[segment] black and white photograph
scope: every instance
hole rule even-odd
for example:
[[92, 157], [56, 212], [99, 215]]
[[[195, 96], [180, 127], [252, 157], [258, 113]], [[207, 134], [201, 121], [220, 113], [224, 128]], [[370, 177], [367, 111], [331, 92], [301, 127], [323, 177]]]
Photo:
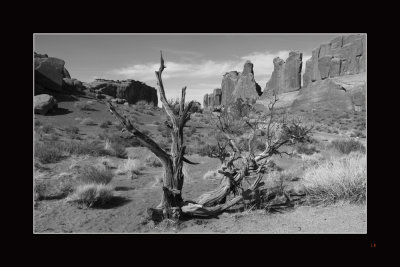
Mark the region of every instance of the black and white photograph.
[[33, 168], [32, 201], [34, 234], [357, 234], [367, 234], [367, 33], [34, 33], [32, 58], [33, 72]]

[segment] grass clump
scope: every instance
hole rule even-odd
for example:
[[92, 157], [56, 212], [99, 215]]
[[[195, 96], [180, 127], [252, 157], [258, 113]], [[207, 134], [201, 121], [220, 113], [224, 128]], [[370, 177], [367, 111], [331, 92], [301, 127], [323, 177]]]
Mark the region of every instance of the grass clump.
[[113, 177], [113, 175], [112, 171], [108, 170], [107, 168], [103, 169], [99, 169], [95, 167], [91, 166], [85, 166], [81, 171], [77, 177], [76, 180], [83, 184], [106, 184], [110, 183]]
[[77, 187], [75, 192], [69, 199], [70, 202], [75, 202], [79, 204], [84, 205], [88, 207], [95, 207], [102, 206], [109, 202], [113, 197], [113, 187], [109, 185], [103, 184], [92, 183], [90, 184], [84, 184]]
[[343, 157], [335, 157], [314, 166], [311, 166], [305, 170], [303, 177], [306, 190], [308, 203], [313, 204], [331, 204], [341, 200], [348, 201], [351, 203], [364, 203], [366, 199], [367, 169], [366, 155], [363, 153], [357, 152], [353, 152]]
[[74, 135], [79, 133], [79, 128], [75, 126], [69, 126], [65, 128], [65, 132], [68, 134], [74, 134]]
[[36, 143], [35, 147], [34, 156], [36, 158], [42, 163], [44, 164], [53, 163], [60, 161], [64, 156], [64, 151], [61, 147], [53, 145], [51, 145], [57, 143], [55, 142], [47, 142], [43, 143]]
[[129, 158], [121, 164], [118, 168], [116, 172], [118, 174], [123, 174], [130, 173], [132, 179], [136, 178], [137, 176], [141, 174], [141, 172], [144, 168], [143, 164], [142, 163], [139, 159], [133, 159]]
[[364, 153], [366, 152], [366, 148], [365, 147], [361, 142], [351, 139], [349, 140], [335, 140], [331, 142], [330, 147], [331, 147], [337, 150], [343, 154], [349, 154], [350, 152], [357, 151]]

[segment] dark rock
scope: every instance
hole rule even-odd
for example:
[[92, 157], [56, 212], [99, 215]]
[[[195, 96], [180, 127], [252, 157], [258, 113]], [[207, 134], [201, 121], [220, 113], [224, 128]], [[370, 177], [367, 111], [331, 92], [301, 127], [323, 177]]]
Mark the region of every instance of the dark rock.
[[119, 98], [124, 99], [130, 103], [128, 104], [134, 104], [140, 101], [144, 101], [157, 107], [158, 102], [157, 91], [156, 89], [145, 84], [141, 82], [133, 80], [116, 81], [108, 80], [98, 79], [90, 84], [90, 88], [99, 94], [103, 94], [111, 96], [115, 98]]
[[41, 94], [39, 95], [35, 95], [34, 98], [34, 110], [35, 114], [38, 114], [45, 115], [50, 111], [56, 108], [57, 108], [57, 102], [53, 96], [46, 94]]
[[65, 62], [62, 60], [57, 58], [35, 57], [35, 84], [39, 85], [42, 88], [53, 91], [57, 91], [61, 92], [64, 90], [62, 89], [64, 74], [64, 68]]

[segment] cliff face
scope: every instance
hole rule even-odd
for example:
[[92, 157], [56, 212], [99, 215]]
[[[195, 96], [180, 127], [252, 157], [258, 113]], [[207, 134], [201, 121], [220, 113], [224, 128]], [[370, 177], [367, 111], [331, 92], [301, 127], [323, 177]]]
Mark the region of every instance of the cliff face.
[[[234, 71], [229, 72], [223, 75], [223, 78], [221, 84], [221, 89], [218, 88], [214, 90], [212, 94], [206, 94], [204, 97], [203, 104], [205, 108], [210, 108], [214, 106], [224, 105], [224, 106], [228, 105], [233, 102], [238, 98], [245, 100], [253, 100], [258, 99], [261, 94], [261, 88], [256, 82], [254, 78], [253, 64], [249, 61], [246, 61], [244, 65], [243, 70], [241, 73]], [[208, 99], [206, 102], [206, 98]]]
[[115, 98], [119, 98], [127, 100], [129, 104], [134, 104], [142, 100], [157, 107], [158, 102], [157, 91], [156, 89], [145, 84], [139, 81], [132, 80], [116, 81], [99, 79], [89, 84], [91, 88], [98, 94], [103, 94], [111, 96]]
[[301, 88], [301, 82], [302, 60], [302, 53], [293, 51], [289, 53], [289, 56], [286, 61], [278, 57], [273, 60], [274, 70], [269, 81], [267, 83], [264, 92], [272, 91], [278, 94], [290, 92], [298, 90]]
[[362, 34], [355, 35], [341, 36], [335, 38], [329, 43], [321, 45], [312, 51], [312, 56], [306, 63], [306, 68], [303, 77], [303, 86], [306, 87], [310, 85], [310, 83], [332, 77], [356, 74], [361, 73], [366, 71], [366, 35]]

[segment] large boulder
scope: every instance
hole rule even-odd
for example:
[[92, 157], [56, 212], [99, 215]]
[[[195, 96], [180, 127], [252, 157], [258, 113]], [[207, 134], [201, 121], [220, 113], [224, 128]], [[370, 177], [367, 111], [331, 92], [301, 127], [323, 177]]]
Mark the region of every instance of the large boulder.
[[63, 90], [68, 91], [82, 91], [86, 88], [85, 87], [82, 82], [76, 79], [67, 78], [63, 78]]
[[39, 95], [35, 95], [34, 98], [34, 110], [35, 114], [37, 114], [46, 115], [48, 112], [53, 110], [53, 109], [57, 108], [57, 103], [56, 99], [52, 96], [47, 94], [41, 94]]
[[145, 84], [142, 82], [129, 79], [130, 80], [118, 81], [100, 79], [96, 79], [94, 82], [90, 83], [90, 90], [93, 90], [95, 93], [107, 95], [115, 98], [119, 98], [124, 99], [130, 103], [128, 104], [134, 104], [140, 101], [144, 101], [155, 106], [158, 104], [157, 90], [154, 88]]
[[273, 59], [274, 69], [270, 79], [267, 83], [264, 92], [268, 92], [270, 91], [280, 94], [295, 91], [301, 89], [301, 82], [302, 60], [302, 53], [294, 51], [291, 51], [286, 61], [278, 57]]
[[67, 78], [64, 68], [65, 62], [60, 59], [52, 57], [44, 57], [36, 56], [34, 60], [35, 70], [35, 85], [37, 85], [41, 88], [52, 91], [56, 91], [61, 92], [63, 91], [63, 78]]
[[366, 34], [353, 34], [355, 35], [338, 36], [328, 43], [321, 45], [312, 51], [312, 56], [306, 63], [306, 69], [303, 78], [304, 88], [311, 84], [309, 83], [332, 77], [358, 74], [366, 71]]

